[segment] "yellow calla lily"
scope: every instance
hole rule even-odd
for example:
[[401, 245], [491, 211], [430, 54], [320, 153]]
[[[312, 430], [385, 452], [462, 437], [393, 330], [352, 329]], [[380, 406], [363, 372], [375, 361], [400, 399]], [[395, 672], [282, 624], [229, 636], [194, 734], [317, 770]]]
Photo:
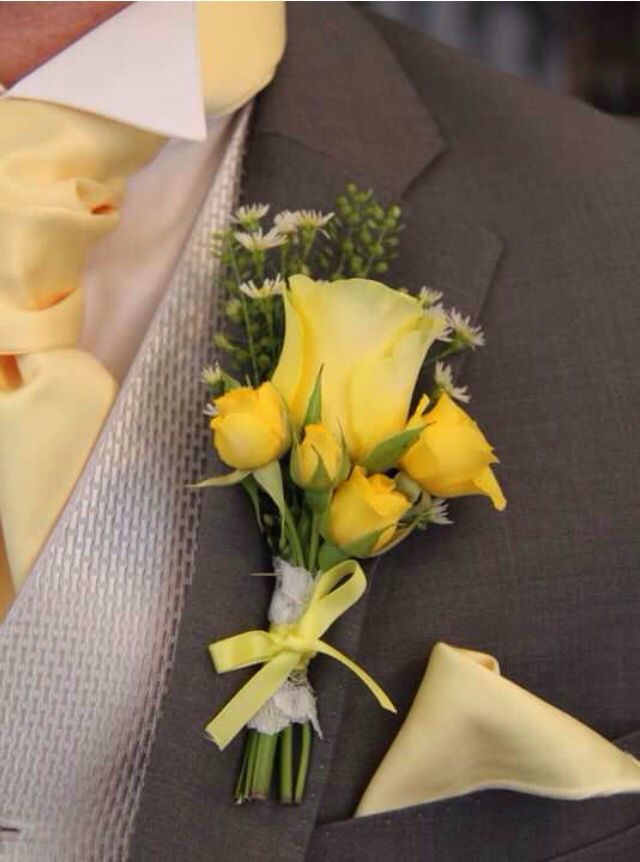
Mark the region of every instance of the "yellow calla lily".
[[422, 415], [427, 403], [423, 400], [409, 422], [409, 428], [426, 421], [426, 425], [418, 440], [400, 460], [400, 467], [413, 479], [431, 494], [445, 498], [479, 494], [489, 497], [496, 509], [501, 510], [506, 507], [506, 500], [490, 465], [498, 461], [491, 446], [474, 420], [444, 392], [435, 406], [426, 416]]
[[290, 279], [290, 288], [284, 295], [286, 322], [284, 347], [272, 381], [287, 403], [294, 423], [298, 428], [302, 424], [309, 399], [319, 372], [322, 367], [322, 421], [335, 433], [343, 432], [352, 461], [364, 458], [379, 442], [404, 430], [417, 376], [428, 349], [445, 327], [444, 316], [438, 311], [425, 311], [417, 300], [375, 281], [360, 278], [319, 283], [301, 274]]

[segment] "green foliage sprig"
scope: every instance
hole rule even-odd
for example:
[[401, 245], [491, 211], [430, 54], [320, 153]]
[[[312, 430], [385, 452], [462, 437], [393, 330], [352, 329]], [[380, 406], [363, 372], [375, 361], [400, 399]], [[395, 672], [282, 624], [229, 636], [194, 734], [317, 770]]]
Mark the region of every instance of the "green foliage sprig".
[[[270, 378], [277, 364], [284, 337], [284, 312], [282, 296], [291, 276], [301, 273], [318, 280], [330, 281], [355, 277], [382, 279], [397, 255], [402, 230], [401, 209], [396, 203], [385, 207], [370, 190], [362, 190], [351, 182], [336, 199], [333, 212], [325, 214], [315, 210], [280, 211], [266, 224], [270, 205], [256, 204], [238, 207], [229, 227], [213, 235], [213, 252], [221, 261], [223, 269], [223, 311], [225, 323], [214, 337], [215, 346], [224, 357], [230, 374], [220, 369], [206, 381], [213, 398], [236, 385], [256, 386]], [[442, 308], [440, 291], [423, 286], [417, 295], [425, 310], [439, 310], [446, 319], [448, 327], [429, 352], [424, 364], [433, 372], [433, 384], [429, 394], [433, 400], [443, 391], [460, 401], [470, 400], [466, 388], [455, 386], [451, 369], [442, 361], [484, 344], [483, 332], [456, 310]]]
[[386, 208], [379, 203], [371, 190], [361, 191], [353, 184], [349, 184], [344, 194], [337, 197], [335, 204], [335, 215], [327, 229], [327, 241], [319, 252], [317, 263], [321, 276], [330, 280], [354, 277], [379, 277], [388, 271], [390, 262], [396, 257], [400, 233], [402, 229], [400, 207], [394, 204]]

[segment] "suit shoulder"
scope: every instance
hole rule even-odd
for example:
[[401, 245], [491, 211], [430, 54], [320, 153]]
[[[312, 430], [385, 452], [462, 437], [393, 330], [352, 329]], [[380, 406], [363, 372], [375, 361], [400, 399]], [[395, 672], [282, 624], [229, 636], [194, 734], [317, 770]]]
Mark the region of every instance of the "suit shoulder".
[[372, 16], [373, 23], [432, 112], [449, 141], [464, 148], [466, 141], [477, 143], [481, 137], [495, 146], [507, 165], [510, 159], [532, 158], [532, 165], [542, 164], [550, 159], [567, 161], [567, 170], [578, 172], [610, 170], [610, 180], [640, 185], [640, 132], [630, 121], [609, 116], [576, 99], [560, 95], [529, 81], [495, 69], [474, 57], [428, 37], [402, 24], [380, 16]]

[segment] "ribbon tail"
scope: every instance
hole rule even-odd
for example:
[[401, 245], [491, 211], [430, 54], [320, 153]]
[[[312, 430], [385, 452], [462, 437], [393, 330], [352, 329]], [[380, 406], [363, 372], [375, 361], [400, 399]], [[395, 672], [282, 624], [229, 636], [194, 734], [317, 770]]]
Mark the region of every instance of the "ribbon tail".
[[264, 664], [277, 654], [273, 646], [273, 640], [268, 632], [260, 630], [253, 630], [217, 641], [209, 645], [210, 655], [215, 668], [218, 673], [225, 673], [258, 664]]
[[205, 728], [205, 732], [222, 750], [229, 744], [264, 704], [280, 687], [299, 661], [299, 654], [287, 651], [279, 654], [269, 661], [242, 687]]
[[393, 713], [397, 712], [396, 708], [391, 700], [384, 691], [366, 671], [338, 650], [323, 641], [318, 640], [315, 646], [316, 650], [333, 658], [341, 663], [354, 673], [370, 690], [382, 708]]

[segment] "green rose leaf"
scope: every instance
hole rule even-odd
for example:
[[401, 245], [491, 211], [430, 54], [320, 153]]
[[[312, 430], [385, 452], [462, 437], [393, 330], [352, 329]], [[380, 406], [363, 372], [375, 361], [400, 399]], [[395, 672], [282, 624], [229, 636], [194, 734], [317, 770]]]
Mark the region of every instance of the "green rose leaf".
[[331, 487], [332, 483], [332, 480], [326, 468], [322, 455], [315, 446], [311, 446], [316, 455], [318, 460], [317, 465], [310, 483], [310, 488], [326, 489]]
[[405, 453], [417, 440], [424, 427], [420, 426], [413, 428], [407, 429], [380, 442], [359, 464], [369, 472], [385, 472], [393, 467]]
[[321, 421], [322, 403], [322, 379], [323, 367], [321, 366], [318, 372], [307, 406], [307, 408], [303, 422], [303, 428], [310, 424], [316, 424]]
[[331, 498], [331, 490], [319, 491], [308, 489], [305, 492], [305, 499], [312, 511], [321, 516], [325, 514], [328, 510]]
[[211, 477], [194, 484], [190, 484], [185, 487], [191, 489], [198, 489], [206, 487], [228, 487], [240, 483], [248, 476], [250, 471], [244, 470], [235, 470], [232, 472], [222, 476]]
[[325, 541], [321, 546], [318, 559], [319, 571], [326, 571], [344, 560], [348, 559], [348, 555], [344, 551], [327, 541]]
[[285, 521], [287, 514], [287, 509], [284, 494], [281, 466], [277, 460], [267, 465], [253, 471], [253, 475], [257, 483], [275, 504], [279, 511], [281, 524], [281, 542], [285, 534]]
[[341, 548], [349, 557], [362, 558], [372, 557], [374, 548], [381, 535], [387, 531], [390, 527], [386, 526], [371, 532], [363, 536], [359, 539]]
[[382, 548], [377, 551], [370, 553], [369, 556], [373, 558], [384, 554], [394, 548], [408, 537], [414, 530], [418, 524], [417, 519], [407, 526], [398, 528], [392, 540]]
[[242, 480], [242, 484], [246, 491], [250, 499], [259, 528], [263, 531], [264, 527], [262, 520], [258, 490], [258, 487], [256, 482], [252, 475], [249, 475]]

